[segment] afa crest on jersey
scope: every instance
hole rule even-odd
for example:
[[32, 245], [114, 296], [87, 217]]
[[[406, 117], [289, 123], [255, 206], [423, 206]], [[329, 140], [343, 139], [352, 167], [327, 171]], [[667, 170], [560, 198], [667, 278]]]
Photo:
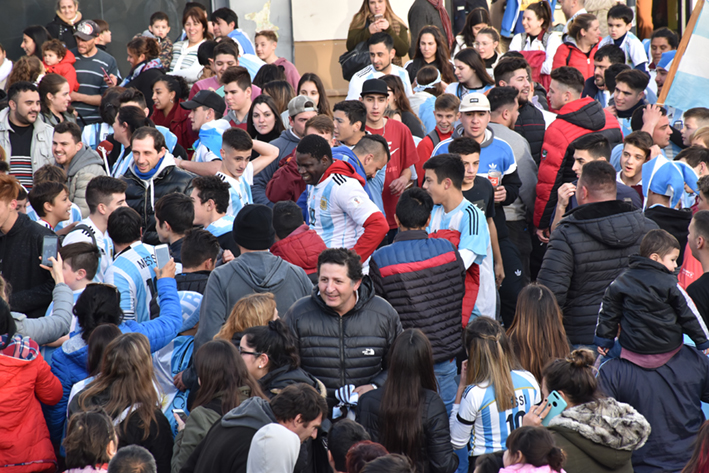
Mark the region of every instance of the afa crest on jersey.
[[322, 210], [326, 210], [327, 208], [327, 199], [323, 197], [320, 201], [320, 209]]

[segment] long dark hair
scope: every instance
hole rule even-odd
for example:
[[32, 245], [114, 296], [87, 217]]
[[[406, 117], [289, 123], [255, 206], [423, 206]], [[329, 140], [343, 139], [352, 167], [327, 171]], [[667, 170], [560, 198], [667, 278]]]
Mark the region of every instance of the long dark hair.
[[488, 10], [483, 7], [478, 7], [470, 11], [466, 18], [465, 25], [460, 33], [463, 37], [465, 45], [470, 48], [472, 45], [475, 39], [472, 32], [473, 27], [479, 24], [491, 25], [492, 24]]
[[41, 109], [43, 113], [49, 113], [51, 112], [49, 104], [48, 94], [56, 95], [61, 89], [64, 84], [68, 82], [66, 78], [58, 74], [50, 73], [44, 76], [40, 82], [38, 88], [41, 104]]
[[494, 81], [487, 72], [484, 61], [476, 50], [472, 48], [466, 48], [456, 54], [455, 59], [464, 63], [472, 69], [484, 85], [494, 85]]
[[87, 365], [89, 376], [95, 376], [99, 373], [105, 350], [109, 343], [122, 334], [117, 325], [110, 323], [99, 325], [91, 334], [88, 340], [88, 350]]
[[395, 75], [388, 74], [381, 77], [381, 78], [387, 85], [391, 89], [394, 96], [394, 103], [399, 113], [408, 112], [416, 116], [412, 109], [409, 101], [401, 78]]
[[98, 326], [106, 323], [120, 325], [122, 322], [124, 314], [120, 306], [120, 294], [115, 287], [103, 284], [92, 283], [88, 285], [79, 297], [73, 309], [73, 313], [77, 316], [78, 324], [82, 330], [82, 338], [87, 344], [92, 333]]
[[244, 337], [248, 346], [257, 352], [268, 355], [269, 359], [268, 368], [269, 372], [289, 364], [292, 370], [300, 366], [300, 359], [294, 335], [286, 324], [280, 319], [272, 320], [265, 326], [256, 326], [248, 328], [244, 333]]
[[247, 132], [252, 138], [256, 138], [258, 136], [267, 136], [265, 135], [260, 135], [256, 130], [253, 123], [253, 112], [256, 105], [262, 104], [266, 104], [274, 115], [275, 117], [275, 123], [274, 128], [269, 135], [272, 134], [277, 138], [285, 129], [280, 114], [278, 111], [275, 101], [269, 95], [261, 94], [252, 101], [252, 105], [247, 116]]
[[384, 385], [379, 413], [382, 444], [389, 452], [405, 454], [414, 460], [419, 460], [421, 447], [424, 441], [424, 433], [421, 413], [425, 397], [424, 390], [437, 391], [437, 383], [433, 367], [432, 348], [425, 334], [420, 329], [407, 329], [398, 336], [392, 345], [390, 355], [389, 374]]
[[310, 82], [314, 83], [318, 91], [319, 96], [318, 109], [318, 114], [323, 114], [333, 118], [333, 113], [330, 106], [329, 100], [327, 96], [326, 90], [320, 77], [314, 73], [308, 72], [302, 75], [298, 83], [296, 94], [300, 95], [300, 89], [305, 82]]
[[694, 452], [690, 460], [682, 471], [682, 473], [704, 473], [709, 471], [709, 421], [705, 421], [702, 425], [696, 439]]
[[216, 398], [221, 398], [222, 413], [226, 413], [240, 404], [239, 387], [248, 386], [251, 391], [251, 396], [257, 396], [266, 399], [258, 383], [248, 371], [241, 356], [235, 346], [227, 340], [217, 339], [208, 342], [199, 348], [196, 353], [194, 359], [195, 368], [200, 382], [200, 388], [192, 408], [204, 405]]
[[155, 128], [155, 126], [151, 119], [146, 117], [144, 110], [136, 106], [128, 105], [119, 108], [117, 115], [117, 120], [121, 123], [127, 126], [131, 134], [131, 135], [139, 128], [146, 126]]
[[437, 26], [429, 25], [420, 30], [416, 43], [416, 49], [413, 59], [424, 59], [420, 49], [420, 42], [424, 34], [431, 34], [436, 42], [437, 47], [435, 55], [435, 61], [438, 66], [443, 81], [447, 83], [451, 83], [456, 81], [453, 67], [450, 62], [450, 50], [448, 46], [447, 41]]
[[553, 435], [546, 428], [540, 427], [523, 426], [512, 431], [508, 437], [506, 443], [508, 451], [512, 454], [519, 452], [523, 454], [526, 463], [533, 465], [534, 467], [549, 466], [552, 472], [561, 472], [565, 459], [565, 455], [561, 449], [556, 446]]
[[23, 34], [27, 36], [34, 42], [35, 46], [35, 50], [32, 56], [35, 56], [41, 60], [43, 59], [42, 46], [44, 43], [52, 38], [51, 36], [45, 27], [40, 25], [32, 25], [27, 27], [23, 30]]

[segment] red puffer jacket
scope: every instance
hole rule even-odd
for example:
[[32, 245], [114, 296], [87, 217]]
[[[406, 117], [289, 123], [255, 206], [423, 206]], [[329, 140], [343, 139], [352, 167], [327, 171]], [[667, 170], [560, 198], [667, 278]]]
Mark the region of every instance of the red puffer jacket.
[[598, 47], [596, 43], [588, 54], [583, 52], [576, 46], [575, 42], [571, 39], [558, 47], [553, 60], [552, 69], [553, 70], [563, 66], [569, 66], [575, 68], [581, 72], [585, 80], [594, 76], [594, 57]]
[[575, 139], [590, 133], [599, 132], [609, 140], [611, 149], [623, 139], [619, 124], [616, 118], [602, 108], [601, 104], [588, 96], [568, 103], [562, 107], [556, 119], [547, 129], [544, 138], [538, 175], [538, 182], [536, 188], [536, 200], [534, 214], [534, 224], [536, 228], [545, 229], [549, 227], [552, 213], [557, 201], [557, 190], [560, 185], [566, 182], [571, 182], [577, 178], [571, 169], [573, 162], [573, 156], [567, 153], [569, 146]]
[[316, 274], [317, 270], [317, 263], [320, 253], [327, 248], [321, 237], [305, 223], [295, 230], [287, 237], [274, 243], [270, 249], [271, 253], [281, 258], [290, 263], [303, 268], [308, 276], [313, 279], [312, 275]]
[[[0, 352], [0, 375], [3, 381], [0, 385], [0, 459], [0, 470], [4, 473], [25, 473], [55, 470], [56, 458], [40, 403], [55, 405], [62, 398], [62, 385], [40, 354], [38, 345], [33, 340], [16, 335], [5, 349]], [[1, 339], [5, 340], [6, 334]]]

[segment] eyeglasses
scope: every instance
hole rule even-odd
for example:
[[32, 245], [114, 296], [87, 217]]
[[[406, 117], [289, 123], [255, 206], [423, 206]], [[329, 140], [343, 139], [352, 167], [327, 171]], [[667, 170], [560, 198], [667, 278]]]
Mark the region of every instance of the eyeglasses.
[[252, 352], [244, 350], [240, 345], [238, 348], [239, 353], [243, 356], [244, 355], [254, 355], [252, 356], [257, 357], [264, 353], [258, 352]]

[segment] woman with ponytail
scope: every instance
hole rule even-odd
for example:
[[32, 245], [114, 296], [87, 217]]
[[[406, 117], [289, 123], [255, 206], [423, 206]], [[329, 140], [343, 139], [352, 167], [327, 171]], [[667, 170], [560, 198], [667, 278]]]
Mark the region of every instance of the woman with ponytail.
[[267, 326], [256, 326], [246, 329], [240, 339], [238, 349], [250, 374], [259, 381], [262, 391], [271, 399], [288, 385], [299, 383], [305, 383], [313, 387], [325, 397], [325, 387], [320, 381], [300, 368], [300, 358], [298, 352], [296, 339], [286, 324], [280, 319], [269, 321]]
[[499, 473], [566, 473], [562, 468], [565, 458], [563, 451], [555, 445], [553, 436], [545, 429], [534, 427], [521, 427], [510, 434], [507, 440], [507, 447], [503, 459], [505, 467]]
[[391, 349], [388, 377], [382, 389], [370, 391], [360, 398], [357, 408], [357, 419], [369, 433], [373, 441], [381, 443], [389, 452], [406, 455], [413, 461], [418, 473], [451, 473], [456, 470], [458, 462], [451, 445], [448, 419], [445, 406], [437, 392], [437, 383], [434, 371], [431, 345], [425, 334], [417, 329], [407, 329], [397, 337]]
[[153, 112], [151, 117], [155, 125], [167, 127], [177, 138], [179, 144], [187, 151], [190, 158], [193, 152], [192, 147], [198, 136], [192, 129], [192, 123], [189, 117], [190, 110], [182, 108], [179, 104], [188, 99], [189, 89], [187, 83], [181, 76], [162, 75], [153, 83], [151, 95], [153, 104]]
[[464, 343], [470, 357], [463, 364], [460, 383], [450, 419], [451, 438], [454, 449], [461, 449], [470, 444], [470, 455], [469, 464], [474, 468], [476, 456], [505, 450], [506, 441], [511, 432], [522, 425], [522, 418], [541, 398], [539, 385], [532, 374], [522, 369], [515, 356], [504, 330], [498, 322], [491, 318], [480, 316], [469, 323], [464, 332]]
[[141, 91], [145, 97], [148, 109], [152, 111], [153, 107], [153, 92], [152, 88], [155, 82], [165, 74], [159, 57], [160, 53], [160, 47], [155, 39], [142, 36], [138, 36], [130, 41], [127, 45], [127, 60], [132, 66], [130, 71], [126, 78], [118, 85], [115, 77], [111, 77], [112, 81], [111, 86], [117, 85], [128, 88], [134, 88]]
[[567, 473], [587, 473], [606, 472], [631, 473], [633, 469], [631, 459], [633, 451], [643, 446], [650, 434], [650, 425], [644, 417], [628, 404], [621, 403], [610, 397], [605, 397], [600, 393], [594, 366], [595, 357], [592, 351], [586, 349], [575, 350], [567, 357], [553, 360], [543, 370], [542, 393], [545, 399], [539, 406], [535, 406], [525, 415], [523, 425], [528, 426], [539, 426], [549, 410], [546, 400], [552, 391], [556, 391], [567, 404], [565, 410], [551, 420], [548, 427], [556, 443], [566, 454], [565, 469]]

